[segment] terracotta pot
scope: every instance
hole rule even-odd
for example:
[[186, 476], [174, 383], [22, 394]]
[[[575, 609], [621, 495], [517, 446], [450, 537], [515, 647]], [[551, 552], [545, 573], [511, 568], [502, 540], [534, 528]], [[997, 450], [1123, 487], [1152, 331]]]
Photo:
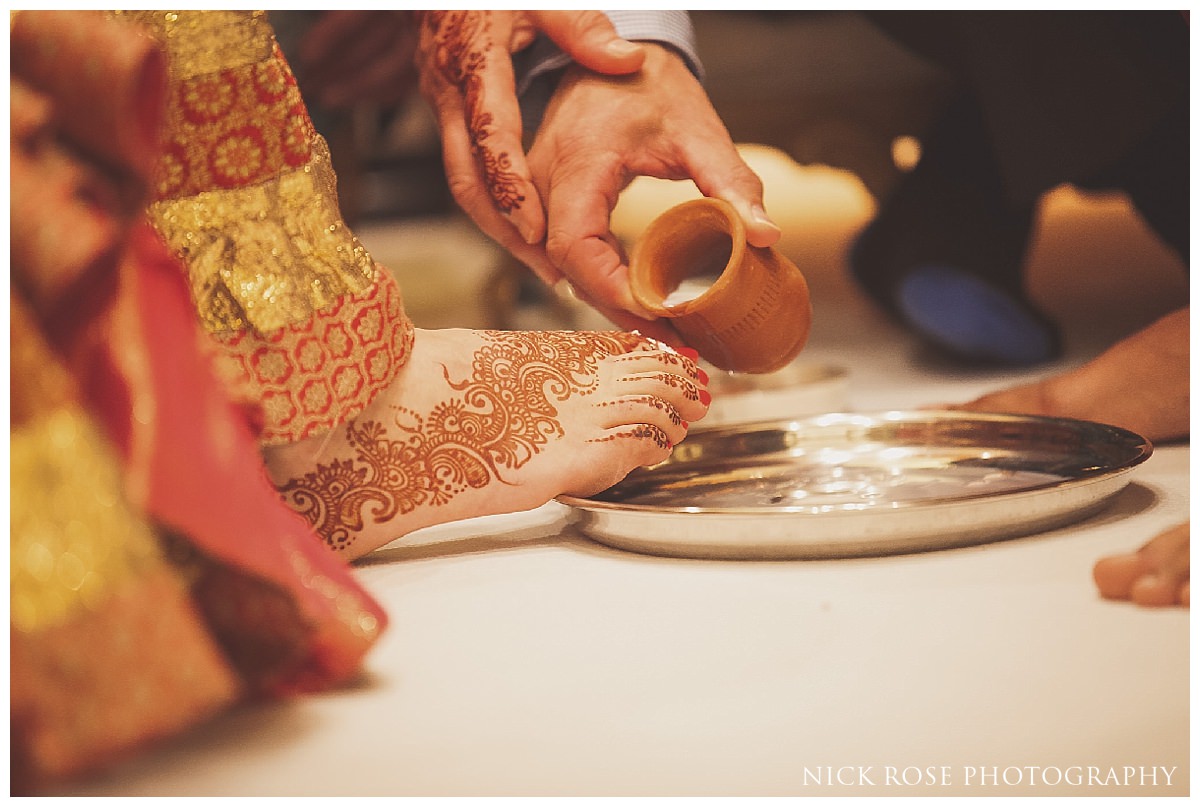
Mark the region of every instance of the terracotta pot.
[[796, 266], [773, 248], [756, 248], [746, 243], [744, 226], [733, 207], [722, 199], [702, 198], [675, 206], [653, 220], [635, 246], [630, 264], [631, 292], [641, 305], [659, 316], [672, 319], [673, 326], [702, 357], [719, 368], [735, 372], [762, 373], [776, 371], [795, 358], [807, 341], [811, 325], [811, 306], [807, 281]]

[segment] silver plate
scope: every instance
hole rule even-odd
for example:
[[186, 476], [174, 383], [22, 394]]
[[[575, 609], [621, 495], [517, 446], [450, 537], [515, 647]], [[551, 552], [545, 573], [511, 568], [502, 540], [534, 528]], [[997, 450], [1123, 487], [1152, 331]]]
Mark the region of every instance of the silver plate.
[[1152, 454], [1150, 441], [1129, 431], [1088, 421], [939, 411], [896, 411], [870, 414], [837, 413], [799, 419], [694, 431], [662, 464], [634, 471], [623, 482], [591, 498], [559, 497], [576, 512], [575, 527], [597, 542], [636, 552], [690, 558], [787, 559], [871, 556], [973, 545], [1059, 527], [1094, 513], [1129, 482], [1128, 474]]

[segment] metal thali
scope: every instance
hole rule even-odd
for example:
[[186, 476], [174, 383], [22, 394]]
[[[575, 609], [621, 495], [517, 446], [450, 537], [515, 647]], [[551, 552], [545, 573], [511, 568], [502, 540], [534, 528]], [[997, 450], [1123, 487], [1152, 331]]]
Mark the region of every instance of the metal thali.
[[619, 484], [591, 498], [559, 497], [576, 512], [575, 528], [597, 542], [636, 552], [690, 558], [787, 559], [871, 556], [973, 545], [1048, 530], [1080, 520], [1098, 511], [1129, 482], [1129, 474], [1153, 452], [1149, 441], [1129, 431], [1089, 421], [948, 411], [896, 411], [866, 414], [840, 413], [695, 431], [661, 464], [636, 470]]

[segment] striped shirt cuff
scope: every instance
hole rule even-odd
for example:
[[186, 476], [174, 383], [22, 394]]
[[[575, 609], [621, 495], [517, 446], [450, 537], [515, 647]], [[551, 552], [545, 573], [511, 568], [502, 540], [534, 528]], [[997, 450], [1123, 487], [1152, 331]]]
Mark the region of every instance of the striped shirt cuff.
[[[570, 57], [559, 49], [547, 36], [539, 35], [533, 45], [513, 55], [513, 64], [524, 129], [528, 133], [536, 129], [564, 68], [571, 62]], [[697, 79], [703, 81], [704, 76], [703, 67], [698, 55], [694, 33], [687, 11], [658, 11], [617, 10], [604, 12], [622, 39], [657, 42], [673, 47], [685, 61]]]

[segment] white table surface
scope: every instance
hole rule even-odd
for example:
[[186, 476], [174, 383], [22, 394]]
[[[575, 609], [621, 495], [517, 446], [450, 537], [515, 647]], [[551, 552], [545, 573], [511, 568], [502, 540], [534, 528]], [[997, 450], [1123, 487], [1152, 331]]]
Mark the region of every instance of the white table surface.
[[[352, 687], [293, 703], [242, 708], [102, 776], [60, 790], [67, 795], [910, 795], [1187, 794], [1189, 790], [1189, 611], [1153, 610], [1100, 600], [1091, 580], [1091, 564], [1103, 554], [1128, 550], [1189, 515], [1190, 448], [1161, 445], [1103, 512], [1067, 528], [971, 548], [871, 559], [781, 562], [712, 562], [649, 557], [605, 548], [575, 534], [557, 502], [528, 513], [478, 519], [429, 529], [388, 546], [359, 565], [359, 578], [390, 614], [391, 626], [367, 658], [363, 678]], [[804, 360], [848, 366], [847, 409], [869, 411], [965, 400], [989, 388], [1064, 367], [1080, 357], [1028, 372], [962, 374], [930, 358], [908, 337], [851, 302], [844, 316], [819, 316]]]

